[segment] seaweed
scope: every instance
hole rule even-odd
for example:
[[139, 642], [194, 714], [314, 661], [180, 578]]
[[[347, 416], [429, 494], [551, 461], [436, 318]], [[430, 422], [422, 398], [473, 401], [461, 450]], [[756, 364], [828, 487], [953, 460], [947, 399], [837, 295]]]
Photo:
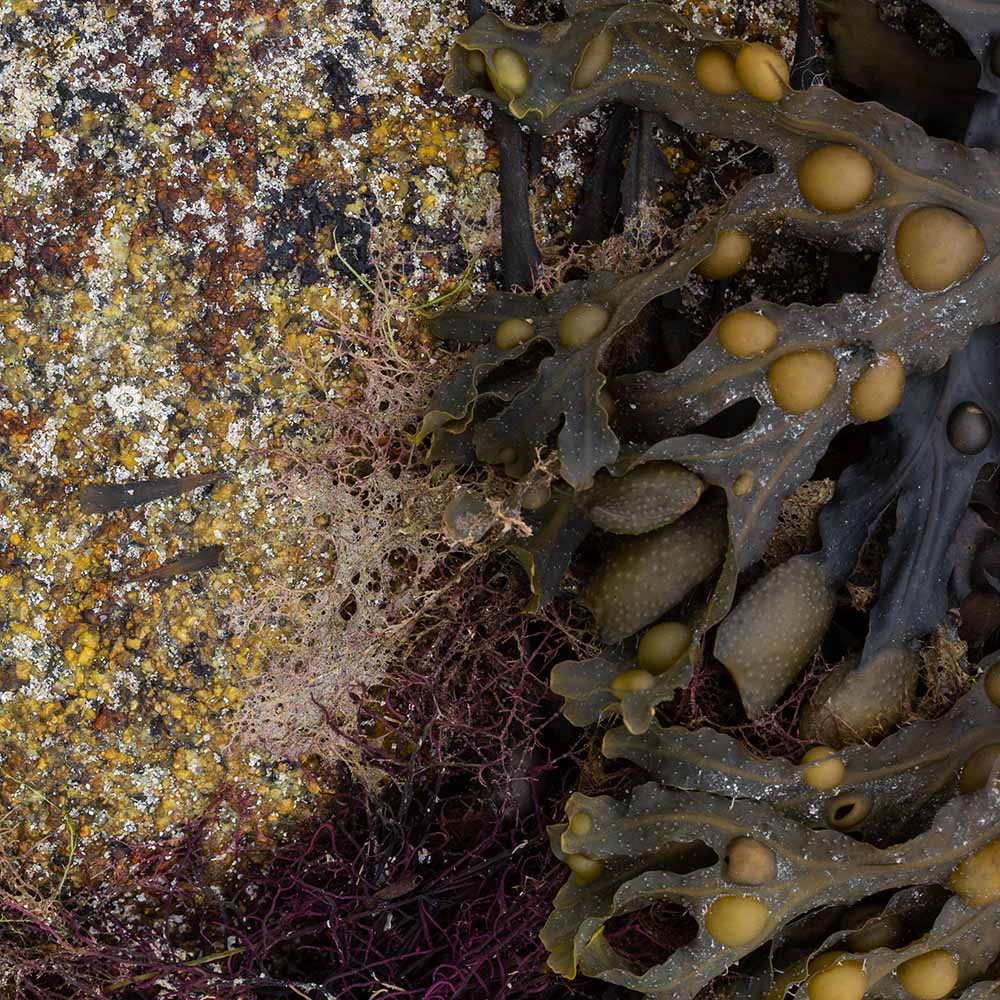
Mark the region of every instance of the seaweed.
[[[856, 667], [838, 672], [818, 691], [806, 721], [811, 736], [829, 740], [876, 735], [887, 721], [898, 721], [901, 706], [891, 706], [892, 693], [881, 701], [882, 723], [869, 718], [872, 705], [869, 675], [885, 670], [880, 655], [890, 650], [903, 650], [932, 631], [953, 603], [948, 589], [957, 557], [955, 538], [982, 468], [1000, 459], [1000, 438], [992, 430], [1000, 425], [1000, 411], [996, 404], [996, 350], [1000, 327], [985, 327], [977, 331], [966, 348], [954, 354], [946, 367], [932, 376], [909, 380], [900, 407], [874, 431], [865, 459], [847, 468], [839, 479], [835, 497], [822, 511], [819, 522], [823, 548], [818, 558], [834, 585], [841, 585], [852, 572], [864, 543], [888, 509], [894, 512], [895, 526], [883, 564], [878, 596], [869, 613], [869, 630]], [[905, 678], [897, 678], [896, 693], [913, 684]], [[910, 656], [909, 671], [915, 674], [920, 661]]]
[[[887, 849], [861, 843], [837, 831], [808, 829], [764, 803], [668, 789], [654, 782], [636, 786], [625, 800], [573, 794], [566, 805], [568, 822], [552, 828], [554, 849], [577, 873], [584, 867], [573, 861], [581, 856], [597, 864], [587, 875], [573, 874], [555, 898], [553, 913], [541, 934], [554, 969], [569, 978], [579, 971], [655, 997], [686, 1000], [740, 959], [772, 939], [780, 926], [819, 907], [856, 901], [885, 890], [946, 883], [958, 867], [988, 851], [1000, 833], [1000, 798], [994, 789], [954, 799], [937, 812], [927, 832]], [[611, 918], [664, 899], [679, 904], [698, 921], [699, 929], [691, 942], [676, 949], [666, 961], [646, 969], [624, 960], [608, 943], [602, 930]], [[774, 857], [773, 877], [751, 880], [734, 873], [728, 853], [734, 841], [747, 839]], [[987, 899], [970, 906], [957, 895], [952, 910], [962, 934], [981, 934], [984, 924], [994, 925], [998, 913], [996, 888], [992, 884]], [[659, 862], [668, 844], [706, 845], [715, 855], [713, 862], [679, 873]], [[890, 959], [882, 968], [887, 976], [895, 967]]]
[[[459, 465], [482, 461], [524, 478], [553, 445], [565, 491], [544, 517], [532, 517], [535, 537], [514, 549], [532, 579], [531, 611], [550, 601], [591, 523], [603, 530], [635, 532], [636, 538], [611, 545], [585, 591], [605, 641], [612, 645], [655, 621], [716, 570], [714, 589], [694, 622], [696, 662], [704, 635], [731, 607], [739, 574], [761, 557], [785, 497], [811, 473], [837, 433], [849, 423], [872, 423], [878, 444], [899, 425], [925, 431], [919, 377], [939, 371], [977, 328], [997, 319], [993, 255], [999, 224], [992, 202], [1000, 185], [1000, 167], [989, 155], [928, 137], [919, 127], [878, 104], [857, 105], [824, 86], [794, 93], [781, 78], [786, 66], [774, 49], [713, 37], [684, 19], [654, 4], [578, 5], [559, 24], [523, 29], [486, 13], [453, 46], [449, 90], [483, 97], [544, 134], [601, 104], [614, 103], [607, 140], [599, 151], [594, 175], [608, 180], [628, 127], [621, 106], [757, 144], [771, 155], [772, 171], [749, 182], [719, 217], [686, 232], [663, 262], [630, 278], [598, 271], [540, 297], [496, 292], [474, 307], [439, 316], [432, 329], [442, 341], [477, 345], [461, 368], [435, 391], [416, 439], [431, 439], [431, 456]], [[880, 253], [871, 288], [818, 306], [752, 301], [722, 317], [706, 337], [665, 371], [628, 369], [627, 362], [649, 309], [669, 302], [696, 270], [703, 278], [723, 279], [744, 265], [758, 236], [771, 230], [820, 242], [835, 251]], [[851, 535], [772, 573], [748, 593], [718, 631], [714, 654], [729, 668], [751, 719], [769, 710], [812, 656], [832, 619], [836, 591], [851, 569], [871, 518], [851, 509]], [[883, 733], [901, 718], [914, 692], [919, 659], [908, 646], [942, 618], [941, 588], [919, 585], [921, 561], [915, 574], [893, 576], [877, 610], [859, 668], [842, 663], [807, 714], [805, 731], [831, 742]], [[675, 528], [655, 523], [655, 473], [669, 462], [725, 496], [729, 545], [696, 558], [684, 503], [668, 513], [682, 515]], [[613, 708], [609, 660], [589, 659], [577, 684], [568, 682], [566, 664], [557, 683], [576, 704], [569, 716], [589, 721]], [[897, 513], [925, 494], [914, 464], [879, 446], [874, 459], [899, 479]], [[650, 706], [674, 694], [670, 681], [656, 681], [627, 714], [630, 726], [646, 726]], [[585, 225], [597, 232], [612, 210], [592, 189], [584, 191]], [[645, 156], [641, 117], [625, 178], [634, 185]], [[937, 244], [951, 247], [946, 272], [928, 270]], [[888, 502], [876, 488], [851, 499], [856, 507]], [[610, 516], [604, 497], [615, 480], [638, 488], [620, 488]], [[897, 595], [920, 611], [900, 620]], [[661, 575], [667, 565], [677, 568], [675, 587]], [[806, 21], [802, 59], [813, 51]], [[909, 433], [902, 447], [919, 451], [918, 438]], [[948, 372], [970, 371], [960, 360]]]
[[612, 714], [620, 714], [628, 733], [644, 734], [652, 723], [657, 705], [669, 699], [680, 689], [686, 687], [691, 677], [690, 657], [685, 656], [659, 675], [647, 674], [639, 668], [636, 643], [629, 641], [607, 649], [597, 656], [581, 661], [563, 661], [554, 665], [550, 678], [552, 692], [565, 698], [562, 711], [567, 720], [576, 726], [584, 727]]
[[[996, 903], [977, 909], [925, 885], [895, 892], [884, 905], [874, 900], [857, 904], [838, 918], [835, 908], [823, 912], [833, 914], [835, 929], [819, 926], [819, 939], [804, 948], [784, 948], [771, 971], [764, 975], [760, 993], [770, 999], [784, 996], [789, 987], [808, 981], [810, 997], [815, 991], [823, 969], [840, 964], [863, 972], [864, 996], [902, 1000], [928, 993], [950, 993], [957, 987], [965, 987], [962, 997], [985, 996], [987, 983], [976, 982], [987, 974], [1000, 951], [1000, 911]], [[920, 974], [920, 966], [929, 960], [941, 962], [937, 971], [944, 979], [935, 989]]]
[[834, 64], [840, 78], [859, 89], [869, 98], [874, 99], [925, 127], [929, 131], [958, 141], [963, 138], [975, 101], [980, 68], [974, 60], [963, 56], [934, 56], [922, 49], [917, 42], [904, 32], [891, 27], [880, 20], [877, 7], [868, 0], [817, 0], [817, 9], [826, 15], [826, 25], [835, 45]]
[[[540, 468], [559, 473], [548, 502], [524, 516], [532, 535], [514, 549], [530, 576], [533, 611], [553, 600], [576, 552], [594, 535], [577, 564], [591, 569], [581, 593], [606, 645], [599, 655], [556, 663], [549, 681], [568, 721], [581, 728], [621, 716], [602, 741], [603, 758], [639, 765], [651, 779], [614, 795], [571, 795], [564, 822], [549, 829], [553, 852], [571, 871], [542, 933], [551, 969], [570, 979], [578, 972], [655, 997], [685, 1000], [711, 984], [723, 996], [779, 999], [799, 983], [809, 999], [921, 996], [920, 977], [937, 976], [974, 998], [1000, 953], [1000, 795], [997, 788], [997, 666], [987, 660], [983, 678], [944, 716], [891, 734], [916, 693], [920, 642], [940, 623], [950, 603], [956, 536], [983, 465], [997, 462], [991, 360], [997, 334], [1000, 162], [970, 141], [995, 107], [992, 33], [982, 34], [979, 14], [938, 2], [978, 59], [931, 60], [906, 38], [880, 25], [859, 47], [885, 45], [886, 61], [864, 78], [848, 42], [852, 26], [875, 11], [844, 0], [822, 0], [844, 80], [891, 104], [857, 103], [825, 85], [793, 90], [815, 79], [816, 39], [810, 4], [802, 0], [795, 68], [766, 44], [722, 38], [655, 2], [570, 2], [565, 21], [524, 28], [487, 12], [454, 43], [447, 85], [453, 94], [478, 96], [544, 136], [603, 105], [611, 108], [573, 232], [597, 240], [656, 189], [665, 167], [650, 138], [657, 127], [699, 130], [756, 146], [770, 158], [770, 171], [751, 178], [716, 217], [689, 219], [654, 266], [630, 275], [601, 270], [523, 295], [497, 293], [433, 322], [438, 339], [473, 350], [431, 399], [416, 439], [453, 466], [488, 464], [527, 484]], [[829, 671], [799, 720], [799, 736], [823, 741], [797, 761], [757, 758], [744, 743], [716, 731], [663, 725], [662, 719], [692, 719], [677, 692], [724, 665], [753, 725], [764, 718], [820, 647], [863, 548], [891, 507], [896, 521], [863, 648]], [[831, 275], [829, 299], [819, 304], [753, 299], [724, 313], [705, 330], [682, 329], [677, 300], [690, 281], [725, 282], [748, 265], [765, 236], [811, 244], [847, 265], [861, 253], [878, 259], [871, 280]], [[751, 572], [774, 536], [782, 506], [853, 425], [864, 425], [865, 459], [847, 466], [819, 520], [819, 552], [796, 549], [762, 575]], [[663, 928], [647, 948], [630, 946], [644, 919]], [[931, 137], [910, 117], [949, 134], [969, 128], [966, 145]], [[629, 787], [637, 769], [611, 765], [612, 785]], [[736, 964], [752, 978], [745, 987], [722, 977]], [[654, 340], [666, 316], [673, 341], [661, 348]]]
[[[529, 205], [529, 180], [522, 129], [517, 121], [501, 109], [496, 113], [493, 124], [500, 151], [500, 199], [502, 250], [501, 270], [505, 287], [529, 288], [538, 277], [541, 267], [541, 256], [534, 236]], [[466, 9], [470, 20], [477, 20], [487, 11], [481, 0], [466, 0]]]
[[[822, 86], [798, 93], [782, 90], [777, 101], [760, 100], [743, 91], [723, 97], [704, 91], [693, 72], [695, 59], [709, 44], [731, 55], [743, 50], [741, 43], [710, 36], [655, 4], [584, 7], [558, 26], [519, 29], [487, 14], [457, 40], [448, 83], [453, 92], [487, 97], [545, 134], [595, 106], [614, 100], [655, 108], [680, 124], [751, 141], [768, 150], [774, 161], [773, 173], [751, 180], [723, 216], [696, 230], [663, 264], [629, 279], [602, 272], [566, 285], [548, 298], [523, 300], [533, 319], [531, 338], [509, 351], [486, 343], [472, 354], [465, 367], [436, 393], [421, 432], [436, 437], [471, 426], [476, 458], [518, 471], [557, 429], [561, 475], [572, 488], [585, 490], [602, 467], [620, 473], [650, 460], [676, 460], [727, 492], [735, 568], [744, 568], [759, 556], [772, 530], [781, 498], [810, 473], [837, 430], [851, 421], [851, 388], [861, 375], [891, 350], [909, 373], [932, 373], [976, 328], [994, 319], [995, 264], [988, 253], [998, 234], [993, 201], [1000, 181], [1000, 167], [988, 156], [927, 137], [918, 127], [876, 104], [856, 105]], [[819, 307], [751, 302], [746, 310], [764, 315], [781, 331], [773, 347], [751, 357], [733, 357], [712, 335], [671, 371], [618, 376], [602, 369], [610, 348], [649, 303], [679, 287], [711, 253], [719, 235], [737, 231], [752, 239], [766, 229], [811, 238], [842, 248], [882, 251], [896, 246], [904, 217], [917, 226], [913, 211], [934, 205], [969, 219], [983, 238], [987, 257], [932, 291], [914, 274], [904, 245], [883, 253], [871, 291]], [[866, 160], [874, 174], [872, 189], [846, 211], [819, 211], [803, 197], [796, 174], [804, 159], [822, 146], [848, 147]], [[808, 350], [832, 363], [833, 385], [803, 412], [795, 400], [775, 401], [776, 363]], [[479, 414], [479, 385], [485, 377], [521, 357], [531, 343], [548, 345], [533, 381], [496, 413]], [[742, 399], [755, 399], [760, 409], [749, 428], [725, 440], [696, 432], [700, 425]], [[516, 94], [499, 92], [469, 68], [466, 53], [480, 54], [492, 80], [504, 73], [492, 60], [497, 52], [514, 53], [525, 67]], [[613, 38], [607, 64], [589, 86], [573, 89], [574, 71], [593, 38]], [[605, 324], [580, 340], [568, 339], [563, 321], [571, 309], [585, 304], [605, 309]], [[607, 380], [621, 416], [613, 429], [599, 395]], [[491, 320], [474, 309], [459, 320], [480, 332]]]
[[980, 69], [975, 102], [965, 136], [965, 142], [969, 145], [995, 150], [1000, 146], [1000, 58], [998, 57], [996, 11], [992, 4], [979, 0], [968, 2], [964, 0], [927, 0], [928, 5], [933, 8], [961, 35], [973, 57], [978, 61]]
[[[941, 719], [914, 723], [888, 737], [876, 747], [855, 744], [836, 755], [843, 765], [843, 773], [833, 787], [815, 788], [805, 779], [806, 767], [781, 758], [762, 759], [752, 754], [742, 742], [708, 728], [691, 731], [681, 726], [663, 727], [654, 722], [641, 738], [621, 726], [607, 732], [601, 749], [607, 758], [627, 758], [664, 785], [765, 802], [801, 823], [820, 828], [848, 829], [874, 843], [897, 843], [918, 818], [961, 791], [974, 790], [981, 773], [966, 772], [967, 765], [1000, 748], [997, 725], [1000, 714], [988, 691], [995, 658], [982, 664], [985, 672], [975, 686]], [[838, 808], [855, 800], [866, 804], [866, 810], [856, 810], [849, 825], [837, 818]]]

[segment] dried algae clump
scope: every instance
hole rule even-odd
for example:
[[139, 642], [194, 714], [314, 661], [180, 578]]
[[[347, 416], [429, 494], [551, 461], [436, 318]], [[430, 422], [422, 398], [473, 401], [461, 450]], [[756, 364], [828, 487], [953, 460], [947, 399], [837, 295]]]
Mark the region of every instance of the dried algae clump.
[[655, 674], [659, 674], [673, 667], [689, 650], [693, 637], [692, 628], [681, 622], [664, 622], [653, 626], [644, 633], [639, 643], [637, 652], [638, 662], [641, 668]]
[[696, 271], [703, 277], [715, 280], [725, 279], [731, 277], [743, 269], [750, 257], [751, 243], [747, 234], [739, 230], [722, 230], [718, 235], [712, 252], [696, 266]]
[[666, 526], [694, 507], [703, 493], [704, 484], [701, 478], [679, 465], [669, 462], [649, 462], [618, 478], [603, 474], [598, 477], [587, 501], [588, 516], [597, 527], [616, 534], [639, 535]]
[[768, 907], [759, 899], [743, 896], [723, 896], [714, 901], [709, 907], [704, 916], [704, 928], [718, 942], [729, 947], [742, 948], [759, 938], [767, 925], [769, 918]]
[[942, 949], [935, 949], [907, 960], [897, 968], [896, 975], [900, 984], [904, 990], [917, 1000], [940, 1000], [952, 991], [958, 982], [959, 974], [958, 963], [953, 955]]
[[803, 781], [812, 788], [823, 791], [829, 790], [836, 787], [842, 783], [845, 772], [845, 766], [843, 761], [830, 747], [820, 746], [809, 749], [802, 759]]
[[759, 886], [773, 881], [777, 872], [777, 864], [774, 852], [770, 847], [751, 837], [740, 836], [733, 839], [728, 845], [724, 859], [726, 879], [739, 885]]
[[696, 80], [707, 92], [715, 96], [730, 96], [738, 92], [742, 86], [737, 75], [733, 57], [722, 46], [710, 45], [701, 50], [695, 60], [694, 69]]
[[725, 552], [727, 533], [724, 513], [718, 504], [707, 501], [676, 521], [656, 531], [621, 540], [615, 543], [587, 586], [586, 599], [599, 624], [605, 641], [614, 642], [636, 632], [676, 605], [695, 586], [708, 578], [721, 563]]
[[874, 167], [866, 156], [850, 146], [832, 144], [818, 148], [806, 156], [799, 166], [797, 176], [800, 191], [807, 202], [821, 211], [833, 213], [848, 212], [860, 206], [870, 198], [874, 189], [876, 177]]
[[808, 983], [807, 992], [808, 1000], [861, 1000], [867, 988], [868, 978], [860, 961], [848, 959], [846, 951], [831, 951], [819, 956], [810, 963], [809, 968], [811, 973]]
[[786, 412], [795, 415], [804, 414], [822, 405], [833, 390], [837, 376], [836, 365], [832, 357], [825, 352], [817, 350], [802, 350], [784, 355], [770, 366], [767, 373], [768, 385], [774, 402]]
[[734, 61], [736, 74], [743, 88], [752, 96], [767, 102], [776, 102], [782, 99], [789, 90], [790, 71], [787, 63], [778, 51], [765, 43], [755, 42], [742, 46]]
[[956, 211], [938, 206], [927, 206], [913, 211], [906, 215], [897, 228], [895, 243], [897, 259], [904, 278], [918, 290], [930, 292], [940, 291], [970, 275], [984, 256], [986, 249], [984, 239], [978, 228]]
[[849, 408], [852, 417], [864, 423], [883, 419], [896, 409], [901, 401], [905, 383], [905, 369], [896, 352], [890, 351], [880, 355], [874, 363], [862, 373], [851, 386]]
[[726, 352], [735, 357], [743, 358], [763, 353], [773, 348], [777, 341], [778, 327], [771, 319], [759, 313], [745, 310], [741, 310], [729, 314], [721, 320], [716, 329], [716, 336], [720, 344]]
[[1000, 900], [1000, 840], [996, 840], [963, 860], [954, 870], [948, 880], [949, 887], [969, 906], [982, 907]]
[[614, 37], [610, 31], [601, 31], [587, 43], [582, 53], [571, 82], [571, 90], [581, 90], [590, 86], [608, 66], [612, 58], [614, 45]]
[[715, 655], [727, 668], [738, 686], [741, 698], [749, 716], [754, 718], [773, 705], [818, 647], [832, 618], [835, 602], [835, 594], [825, 570], [817, 561], [805, 556], [798, 556], [772, 570], [753, 585], [719, 627], [715, 643]]

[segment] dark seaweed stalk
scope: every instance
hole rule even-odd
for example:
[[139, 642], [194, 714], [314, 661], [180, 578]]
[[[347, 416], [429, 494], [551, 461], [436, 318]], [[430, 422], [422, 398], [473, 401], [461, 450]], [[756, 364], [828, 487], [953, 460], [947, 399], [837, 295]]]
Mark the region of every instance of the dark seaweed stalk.
[[665, 117], [655, 112], [639, 111], [635, 125], [632, 146], [621, 185], [622, 215], [625, 220], [637, 216], [641, 208], [656, 201], [662, 184], [669, 178], [670, 170], [656, 140], [657, 127], [666, 127], [668, 123]]
[[[530, 188], [524, 136], [520, 124], [507, 112], [499, 108], [494, 108], [494, 129], [500, 152], [499, 181], [500, 185], [501, 251], [503, 287], [531, 289], [541, 273], [541, 257], [534, 234], [528, 197]], [[489, 8], [480, 0], [467, 0], [466, 9], [471, 24], [484, 15]]]
[[155, 568], [131, 578], [130, 582], [138, 582], [148, 580], [167, 580], [182, 575], [193, 573], [214, 567], [218, 565], [223, 549], [223, 545], [214, 545], [201, 548], [195, 551], [186, 553]]
[[541, 256], [534, 236], [528, 199], [529, 181], [525, 157], [525, 141], [520, 124], [506, 112], [496, 109], [494, 113], [494, 129], [500, 148], [500, 175], [502, 258], [503, 279], [506, 288], [531, 288], [541, 273]]
[[791, 85], [797, 89], [806, 89], [814, 84], [822, 73], [823, 66], [818, 56], [815, 19], [812, 0], [799, 0], [798, 8], [797, 29], [794, 62], [791, 68]]
[[80, 508], [85, 514], [104, 513], [136, 507], [152, 501], [176, 496], [202, 486], [209, 485], [223, 477], [218, 471], [181, 477], [163, 477], [123, 483], [108, 483], [88, 485], [82, 488], [79, 495]]
[[635, 114], [635, 110], [621, 103], [614, 105], [596, 148], [592, 165], [585, 179], [577, 211], [569, 237], [569, 244], [581, 245], [599, 242], [611, 233], [621, 210], [622, 196], [620, 178], [632, 120]]

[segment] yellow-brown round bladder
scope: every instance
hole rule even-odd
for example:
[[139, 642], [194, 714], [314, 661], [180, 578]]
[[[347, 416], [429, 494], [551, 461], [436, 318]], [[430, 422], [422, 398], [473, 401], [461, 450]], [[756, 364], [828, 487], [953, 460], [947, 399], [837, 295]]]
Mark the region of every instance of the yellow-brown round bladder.
[[870, 796], [862, 792], [846, 792], [827, 802], [824, 808], [824, 820], [831, 828], [844, 831], [852, 829], [860, 824], [867, 816], [871, 810], [872, 802]]
[[760, 841], [748, 836], [739, 836], [732, 839], [727, 846], [724, 862], [724, 870], [726, 879], [737, 884], [754, 886], [769, 883], [775, 878], [777, 871], [776, 857], [772, 849]]
[[747, 310], [738, 310], [727, 315], [719, 323], [716, 330], [717, 339], [725, 351], [735, 357], [748, 357], [768, 351], [777, 343], [778, 327], [772, 320], [762, 314]]
[[720, 943], [729, 947], [743, 947], [760, 937], [769, 920], [769, 911], [763, 902], [753, 896], [720, 896], [709, 907], [705, 914], [704, 921], [705, 930]]
[[579, 90], [587, 88], [597, 79], [610, 63], [613, 54], [614, 38], [610, 31], [602, 30], [589, 41], [582, 52], [571, 82], [571, 90]]
[[730, 96], [741, 89], [741, 84], [737, 75], [733, 57], [722, 46], [710, 45], [700, 51], [695, 61], [694, 68], [696, 79], [705, 91], [716, 96]]
[[487, 71], [487, 65], [485, 57], [481, 51], [475, 50], [470, 50], [466, 52], [466, 64], [470, 72], [476, 76], [485, 76]]
[[842, 783], [845, 772], [845, 766], [842, 759], [838, 756], [834, 750], [826, 746], [816, 746], [806, 752], [801, 761], [803, 781], [812, 788], [825, 791], [836, 787]]
[[574, 879], [579, 885], [586, 885], [598, 879], [603, 873], [605, 869], [605, 861], [598, 859], [592, 859], [582, 854], [568, 854], [565, 861], [573, 873]]
[[831, 213], [844, 213], [857, 208], [870, 198], [874, 189], [876, 176], [874, 168], [866, 156], [852, 147], [840, 144], [830, 144], [818, 148], [809, 153], [800, 163], [797, 173], [799, 188], [805, 200], [820, 211]]
[[523, 95], [527, 90], [530, 83], [530, 72], [527, 62], [521, 54], [510, 48], [502, 47], [495, 50], [492, 55], [492, 67], [487, 67], [489, 75], [495, 89], [500, 96], [507, 100]]
[[661, 673], [673, 667], [689, 649], [693, 636], [691, 628], [682, 622], [662, 622], [651, 627], [642, 637], [639, 643], [637, 652], [639, 667], [654, 674]]
[[950, 209], [938, 206], [926, 206], [912, 211], [904, 217], [897, 228], [895, 243], [896, 257], [903, 276], [910, 285], [921, 291], [939, 291], [967, 277], [978, 265], [986, 250], [984, 239], [977, 227], [962, 215]]
[[1000, 707], [1000, 661], [989, 668], [985, 679], [984, 684], [986, 695], [994, 705]]
[[951, 873], [948, 880], [948, 887], [966, 903], [977, 908], [1000, 901], [1000, 840], [995, 840], [962, 860]]
[[896, 970], [896, 976], [903, 989], [917, 1000], [939, 1000], [952, 991], [958, 982], [959, 972], [958, 962], [951, 953], [943, 949], [936, 949], [914, 957], [902, 963]]
[[735, 71], [740, 84], [751, 95], [765, 102], [777, 102], [788, 92], [790, 75], [788, 64], [777, 50], [765, 43], [754, 42], [743, 46], [738, 53], [735, 60]]
[[861, 962], [847, 957], [848, 953], [834, 950], [818, 956], [809, 963], [808, 970], [810, 974], [807, 990], [808, 1000], [861, 1000], [867, 987], [867, 975]]
[[495, 344], [500, 349], [507, 350], [519, 345], [534, 334], [533, 324], [529, 320], [518, 318], [509, 318], [499, 323], [495, 332]]
[[809, 349], [785, 354], [768, 367], [767, 378], [772, 398], [779, 407], [789, 413], [798, 415], [811, 411], [822, 404], [827, 398], [835, 385], [837, 375], [835, 362], [829, 354], [820, 350]]
[[587, 344], [602, 332], [608, 324], [610, 314], [605, 307], [597, 304], [581, 303], [569, 309], [560, 320], [558, 331], [559, 340], [561, 345], [568, 348], [576, 348]]
[[905, 369], [897, 353], [891, 350], [879, 355], [876, 361], [862, 372], [851, 386], [848, 410], [855, 419], [864, 422], [880, 420], [887, 416], [897, 408], [902, 398], [905, 385]]
[[630, 669], [621, 672], [613, 679], [610, 685], [611, 690], [620, 700], [626, 693], [639, 692], [652, 688], [655, 683], [655, 676], [645, 669]]
[[703, 277], [715, 280], [728, 278], [739, 272], [746, 264], [749, 259], [751, 248], [750, 238], [741, 230], [723, 230], [718, 233], [715, 246], [711, 254], [697, 265], [696, 270]]

